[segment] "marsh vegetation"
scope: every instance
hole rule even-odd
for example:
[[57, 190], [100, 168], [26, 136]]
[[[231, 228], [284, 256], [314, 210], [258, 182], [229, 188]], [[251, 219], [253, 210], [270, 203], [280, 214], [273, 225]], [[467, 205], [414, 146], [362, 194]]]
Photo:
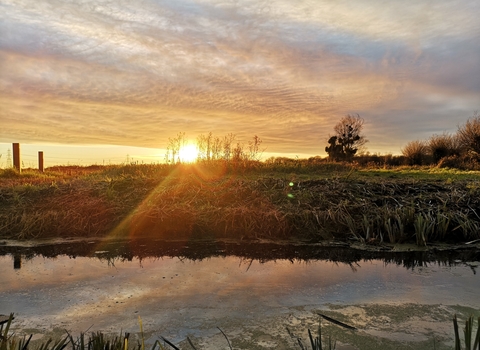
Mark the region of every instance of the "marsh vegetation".
[[425, 167], [399, 167], [389, 168], [305, 160], [280, 160], [276, 162], [249, 161], [238, 164], [227, 163], [220, 160], [193, 164], [122, 165], [116, 166], [62, 167], [49, 168], [42, 174], [32, 171], [17, 172], [11, 169], [0, 170], [0, 238], [25, 239], [56, 237], [152, 237], [166, 239], [215, 239], [228, 238], [242, 240], [262, 239], [296, 241], [351, 240], [370, 244], [414, 242], [422, 246], [434, 241], [450, 242], [467, 242], [480, 239], [480, 173], [476, 171], [463, 171]]

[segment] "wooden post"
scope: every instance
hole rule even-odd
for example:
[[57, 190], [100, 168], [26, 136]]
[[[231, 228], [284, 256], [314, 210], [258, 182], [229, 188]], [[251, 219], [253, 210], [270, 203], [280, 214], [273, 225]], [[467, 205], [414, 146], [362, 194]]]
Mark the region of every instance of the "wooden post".
[[20, 144], [18, 143], [13, 143], [13, 162], [14, 168], [16, 168], [19, 172], [21, 171], [20, 152]]
[[43, 151], [38, 151], [38, 162], [39, 172], [43, 173], [44, 171], [44, 164]]

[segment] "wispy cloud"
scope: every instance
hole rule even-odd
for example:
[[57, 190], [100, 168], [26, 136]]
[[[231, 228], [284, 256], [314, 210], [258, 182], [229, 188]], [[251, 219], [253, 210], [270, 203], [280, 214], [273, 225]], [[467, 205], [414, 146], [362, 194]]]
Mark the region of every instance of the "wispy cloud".
[[480, 23], [478, 19], [480, 4], [474, 1], [409, 1], [389, 4], [382, 1], [239, 1], [202, 0], [154, 1], [62, 1], [0, 0], [0, 121], [2, 125], [0, 137], [3, 141], [111, 144], [162, 147], [168, 138], [180, 131], [194, 135], [211, 131], [217, 134], [235, 133], [244, 138], [259, 134], [268, 144], [269, 151], [309, 154], [321, 154], [327, 137], [336, 121], [346, 113], [360, 113], [366, 120], [366, 131], [371, 151], [397, 151], [406, 141], [428, 135], [439, 130], [453, 129], [480, 106]]

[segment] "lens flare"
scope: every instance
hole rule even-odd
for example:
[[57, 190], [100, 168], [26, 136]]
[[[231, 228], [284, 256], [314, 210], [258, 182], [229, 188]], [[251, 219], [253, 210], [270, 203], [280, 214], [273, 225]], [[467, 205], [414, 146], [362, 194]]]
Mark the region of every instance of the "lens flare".
[[190, 145], [183, 146], [179, 151], [179, 156], [182, 163], [192, 163], [196, 161], [198, 156], [198, 150], [196, 146], [192, 144], [188, 144]]

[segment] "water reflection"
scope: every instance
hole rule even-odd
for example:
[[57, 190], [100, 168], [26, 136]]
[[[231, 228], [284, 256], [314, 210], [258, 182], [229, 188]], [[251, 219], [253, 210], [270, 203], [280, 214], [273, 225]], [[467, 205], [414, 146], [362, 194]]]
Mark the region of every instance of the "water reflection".
[[[406, 305], [459, 305], [463, 307], [478, 308], [478, 291], [480, 287], [480, 277], [476, 273], [478, 257], [470, 251], [455, 251], [435, 255], [428, 253], [359, 252], [341, 247], [329, 248], [301, 246], [291, 247], [257, 244], [247, 245], [202, 243], [197, 245], [135, 242], [124, 245], [116, 243], [103, 244], [95, 243], [16, 248], [3, 246], [0, 258], [0, 313], [16, 312], [20, 329], [51, 329], [56, 327], [73, 331], [84, 331], [93, 325], [93, 329], [116, 332], [120, 329], [134, 332], [138, 330], [138, 316], [142, 317], [144, 327], [172, 339], [183, 340], [188, 334], [206, 335], [218, 333], [217, 326], [233, 329], [265, 324], [265, 320], [272, 317], [284, 333], [286, 319], [302, 328], [299, 320], [311, 320], [318, 310], [327, 309], [331, 305], [401, 304]], [[446, 309], [449, 323], [454, 309]]]
[[17, 253], [15, 254], [14, 255], [14, 261], [13, 265], [14, 269], [20, 269], [21, 267], [22, 259], [22, 255]]
[[[148, 258], [176, 257], [182, 260], [201, 260], [207, 258], [233, 256], [252, 262], [256, 260], [260, 262], [265, 262], [280, 259], [294, 261], [322, 260], [349, 264], [354, 271], [358, 262], [373, 260], [381, 260], [388, 264], [394, 264], [410, 269], [427, 265], [433, 262], [447, 266], [473, 261], [480, 261], [480, 250], [468, 247], [448, 250], [408, 251], [399, 252], [390, 250], [368, 251], [352, 249], [341, 244], [337, 246], [307, 245], [283, 245], [267, 243], [244, 243], [240, 244], [220, 242], [171, 242], [148, 240], [106, 242], [97, 241], [54, 244], [47, 244], [32, 247], [0, 246], [0, 256], [9, 254], [14, 256], [13, 269], [21, 269], [23, 260], [27, 260], [37, 256], [52, 258], [62, 255], [67, 255], [71, 257], [96, 257], [114, 265], [116, 261], [131, 261], [135, 259], [141, 260]], [[476, 273], [476, 266], [472, 264], [471, 268], [474, 274]]]

